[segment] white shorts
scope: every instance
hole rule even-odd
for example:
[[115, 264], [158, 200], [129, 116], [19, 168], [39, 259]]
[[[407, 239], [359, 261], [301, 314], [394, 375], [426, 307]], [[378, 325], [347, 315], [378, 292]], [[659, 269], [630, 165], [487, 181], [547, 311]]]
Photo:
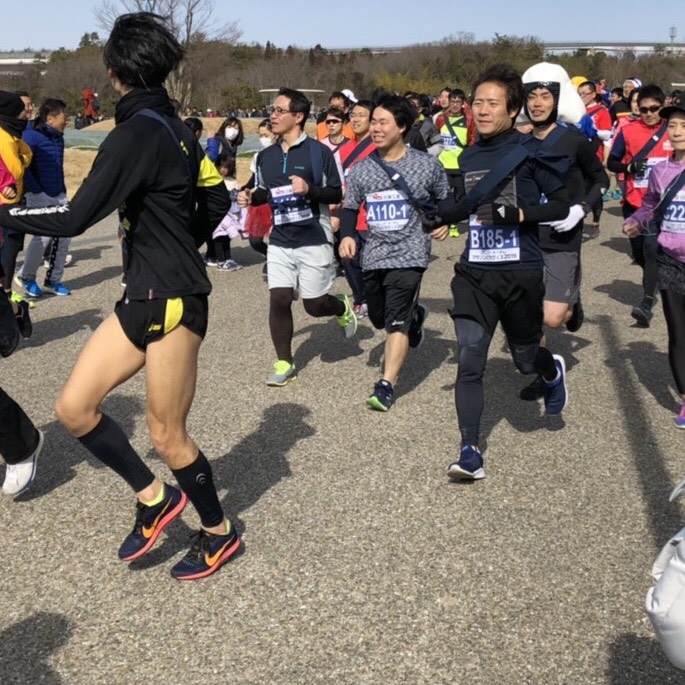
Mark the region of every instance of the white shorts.
[[333, 247], [328, 244], [295, 248], [285, 248], [268, 244], [267, 261], [268, 285], [269, 289], [278, 288], [291, 288], [298, 290], [302, 299], [315, 299], [328, 293], [334, 281], [335, 276]]

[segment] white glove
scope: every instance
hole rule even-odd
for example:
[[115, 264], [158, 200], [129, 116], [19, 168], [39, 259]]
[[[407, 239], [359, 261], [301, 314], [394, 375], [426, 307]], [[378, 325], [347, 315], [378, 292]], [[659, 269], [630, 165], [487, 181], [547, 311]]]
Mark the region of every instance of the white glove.
[[556, 221], [552, 221], [549, 225], [556, 231], [560, 233], [572, 230], [585, 216], [585, 212], [581, 204], [577, 204], [570, 207], [569, 213], [565, 219]]

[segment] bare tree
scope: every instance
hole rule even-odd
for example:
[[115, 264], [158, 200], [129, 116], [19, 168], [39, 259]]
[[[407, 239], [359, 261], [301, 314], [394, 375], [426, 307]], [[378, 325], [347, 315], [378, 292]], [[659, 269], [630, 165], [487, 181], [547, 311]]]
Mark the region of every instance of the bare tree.
[[100, 26], [108, 32], [116, 19], [122, 12], [150, 11], [164, 17], [174, 34], [186, 51], [186, 60], [168, 77], [166, 85], [171, 97], [177, 99], [185, 106], [190, 102], [192, 95], [192, 82], [190, 77], [189, 62], [193, 61], [195, 44], [210, 40], [219, 40], [231, 45], [236, 44], [242, 34], [236, 22], [229, 22], [217, 27], [213, 25], [214, 0], [105, 0], [94, 9], [94, 15]]

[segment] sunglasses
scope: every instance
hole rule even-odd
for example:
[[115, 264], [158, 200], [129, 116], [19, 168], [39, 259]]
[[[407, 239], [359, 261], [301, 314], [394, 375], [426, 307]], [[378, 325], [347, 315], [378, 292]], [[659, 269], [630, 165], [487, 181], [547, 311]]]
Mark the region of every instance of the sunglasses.
[[335, 119], [329, 119], [325, 121], [326, 125], [333, 125], [342, 123], [341, 120]]
[[655, 113], [659, 111], [662, 107], [660, 105], [658, 106], [640, 106], [639, 108], [639, 112], [643, 114], [650, 113]]

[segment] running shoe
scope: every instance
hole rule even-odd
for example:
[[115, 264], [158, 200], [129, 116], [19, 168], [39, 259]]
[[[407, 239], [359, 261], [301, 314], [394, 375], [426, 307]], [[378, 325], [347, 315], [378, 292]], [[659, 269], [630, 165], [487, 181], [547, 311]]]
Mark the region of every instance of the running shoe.
[[654, 300], [651, 298], [645, 297], [640, 304], [634, 307], [631, 312], [631, 316], [635, 319], [638, 325], [642, 327], [649, 327], [651, 319], [653, 316], [653, 310]]
[[11, 291], [10, 300], [15, 303], [18, 304], [25, 301], [30, 309], [33, 309], [37, 306], [33, 300], [25, 300], [24, 296], [19, 293], [15, 291]]
[[590, 239], [595, 239], [599, 237], [600, 233], [600, 225], [597, 223], [592, 223], [590, 228], [589, 235]]
[[17, 306], [18, 309], [15, 315], [21, 336], [25, 339], [31, 338], [33, 328], [29, 313], [30, 303], [20, 298], [19, 301], [13, 300]]
[[165, 490], [162, 502], [153, 506], [148, 506], [138, 501], [136, 505], [136, 517], [134, 527], [132, 531], [123, 542], [118, 551], [119, 558], [125, 562], [133, 561], [147, 552], [154, 544], [165, 527], [181, 514], [187, 503], [187, 497], [184, 492], [168, 484], [162, 484]]
[[38, 443], [36, 448], [30, 456], [17, 464], [7, 465], [5, 478], [2, 487], [3, 493], [15, 497], [27, 491], [35, 479], [37, 460], [43, 446], [44, 440], [44, 435], [41, 430], [36, 429], [38, 434]]
[[366, 400], [367, 405], [373, 409], [378, 411], [387, 412], [391, 407], [394, 401], [394, 390], [392, 384], [388, 381], [384, 379], [381, 379], [375, 384], [373, 393]]
[[356, 316], [358, 320], [363, 318], [368, 315], [368, 307], [366, 303], [362, 303], [360, 304], [354, 304], [353, 309]]
[[459, 228], [459, 226], [455, 224], [449, 226], [448, 233], [449, 237], [459, 237], [460, 233]]
[[580, 299], [573, 305], [572, 315], [566, 323], [566, 327], [569, 332], [577, 332], [582, 326], [584, 322], [584, 311]]
[[682, 404], [680, 414], [674, 418], [674, 425], [678, 428], [685, 429], [685, 400]]
[[461, 449], [459, 459], [448, 466], [447, 473], [448, 477], [453, 480], [475, 480], [485, 478], [485, 472], [483, 467], [484, 461], [483, 456], [478, 447], [470, 445], [464, 445]]
[[521, 389], [519, 396], [523, 401], [535, 401], [542, 398], [544, 395], [544, 382], [541, 376], [537, 376], [530, 384]]
[[217, 269], [223, 271], [236, 271], [242, 269], [242, 266], [235, 261], [230, 259], [223, 262], [217, 264]]
[[279, 360], [274, 363], [274, 372], [268, 376], [265, 383], [270, 386], [279, 387], [285, 386], [290, 381], [295, 379], [297, 375], [295, 364], [283, 360]]
[[67, 254], [65, 258], [64, 267], [68, 266], [72, 263], [73, 259], [73, 255], [71, 254]]
[[23, 289], [25, 293], [31, 297], [38, 298], [43, 295], [43, 290], [38, 285], [35, 279], [28, 279], [22, 278], [19, 274], [15, 274], [14, 279], [15, 284]]
[[45, 280], [44, 285], [44, 289], [47, 291], [59, 296], [67, 296], [71, 295], [71, 290], [61, 283], [52, 284]]
[[216, 266], [218, 265], [218, 261], [214, 258], [205, 257], [204, 260], [206, 266]]
[[420, 303], [418, 303], [415, 309], [414, 315], [408, 332], [409, 346], [411, 348], [416, 348], [420, 347], [424, 339], [424, 326], [428, 311], [427, 307]]
[[353, 337], [357, 330], [357, 318], [350, 304], [349, 298], [345, 294], [335, 296], [345, 304], [345, 312], [340, 316], [336, 317], [338, 323], [344, 331], [345, 337], [349, 339]]
[[182, 560], [172, 567], [171, 576], [179, 580], [192, 580], [206, 577], [214, 573], [232, 557], [240, 549], [241, 541], [233, 525], [226, 535], [213, 534], [201, 529], [194, 541], [189, 551]]
[[554, 362], [557, 372], [557, 376], [555, 380], [551, 382], [544, 380], [544, 402], [547, 415], [553, 416], [561, 414], [567, 405], [568, 401], [568, 395], [565, 376], [566, 374], [564, 358], [560, 355], [553, 355]]

